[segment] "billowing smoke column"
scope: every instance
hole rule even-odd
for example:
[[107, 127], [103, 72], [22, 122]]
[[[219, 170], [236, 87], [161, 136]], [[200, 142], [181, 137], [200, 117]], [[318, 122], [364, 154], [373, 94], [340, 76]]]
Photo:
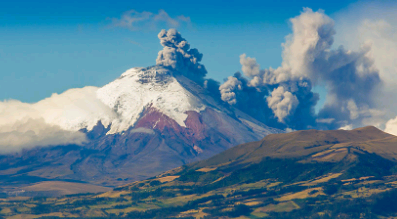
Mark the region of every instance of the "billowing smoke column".
[[[244, 75], [248, 79], [248, 83], [244, 83], [244, 78], [230, 77], [220, 88], [222, 100], [241, 109], [247, 108], [251, 109], [249, 105], [260, 103], [266, 104], [260, 107], [267, 115], [262, 115], [259, 119], [265, 122], [274, 122], [269, 124], [280, 128], [285, 127], [296, 129], [316, 128], [333, 129], [348, 125], [361, 124], [363, 120], [371, 116], [371, 110], [374, 105], [374, 93], [381, 82], [379, 74], [370, 57], [370, 45], [363, 45], [359, 51], [353, 52], [340, 47], [335, 50], [331, 50], [335, 33], [333, 20], [326, 16], [322, 11], [314, 12], [310, 9], [305, 9], [300, 15], [291, 19], [293, 33], [287, 37], [287, 41], [283, 45], [283, 61], [281, 66], [275, 70], [271, 68], [262, 70], [254, 58], [248, 57], [244, 54], [240, 56], [240, 61]], [[324, 85], [328, 90], [326, 106], [315, 116], [314, 108], [318, 100], [318, 94], [312, 92], [312, 85]], [[254, 88], [255, 92], [259, 94], [259, 98], [254, 102], [251, 98], [243, 99], [238, 96], [248, 95], [243, 91], [253, 90], [247, 88]], [[265, 117], [272, 117], [277, 118], [277, 123], [270, 119]], [[246, 112], [257, 118], [252, 110]]]
[[190, 45], [181, 35], [177, 30], [173, 29], [163, 30], [157, 35], [163, 48], [164, 46], [163, 50], [159, 51], [158, 56], [156, 60], [156, 64], [172, 68], [183, 74], [187, 77], [201, 84], [204, 82], [204, 78], [207, 73], [205, 66], [199, 63], [202, 59], [203, 55], [196, 49], [190, 49]]

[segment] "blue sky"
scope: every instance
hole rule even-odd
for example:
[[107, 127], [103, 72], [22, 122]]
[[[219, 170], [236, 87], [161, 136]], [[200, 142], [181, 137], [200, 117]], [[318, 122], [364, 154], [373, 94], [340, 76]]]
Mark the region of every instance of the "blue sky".
[[120, 18], [123, 12], [133, 9], [139, 12], [145, 11], [156, 13], [162, 9], [174, 18], [183, 15], [191, 18], [191, 25], [181, 25], [178, 29], [194, 48], [205, 54], [202, 62], [208, 70], [208, 77], [214, 78], [220, 81], [235, 72], [240, 70], [239, 55], [243, 53], [256, 58], [261, 68], [278, 67], [281, 62], [281, 45], [285, 40], [285, 36], [291, 32], [288, 19], [298, 15], [305, 6], [314, 10], [323, 9], [331, 17], [356, 1], [227, 1], [159, 1], [42, 1], [8, 1], [0, 0], [0, 100], [9, 99], [16, 99], [26, 102], [36, 102], [55, 93], [60, 93], [70, 88], [83, 87], [88, 85], [101, 86], [113, 80], [126, 70], [133, 67], [154, 65], [158, 51], [162, 49], [156, 34], [167, 25], [161, 23], [151, 28], [142, 27], [134, 31], [127, 28], [111, 27], [111, 18]]

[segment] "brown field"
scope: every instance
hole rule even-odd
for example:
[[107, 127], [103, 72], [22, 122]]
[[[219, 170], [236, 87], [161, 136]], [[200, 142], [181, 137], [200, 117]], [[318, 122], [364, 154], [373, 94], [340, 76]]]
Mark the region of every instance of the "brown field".
[[[286, 201], [296, 199], [305, 199], [309, 197], [315, 197], [319, 195], [326, 195], [321, 191], [324, 190], [320, 187], [316, 187], [318, 188], [312, 188], [299, 192], [291, 194], [288, 194], [278, 199], [278, 201]], [[308, 194], [313, 191], [315, 190], [319, 191], [313, 194]]]
[[195, 171], [202, 172], [209, 172], [217, 169], [217, 167], [209, 168], [205, 168], [207, 167], [203, 168], [197, 170]]
[[303, 184], [301, 185], [305, 186], [309, 186], [318, 185], [316, 184], [327, 182], [332, 179], [337, 178], [341, 175], [343, 174], [341, 173], [337, 173], [333, 174], [330, 174], [321, 178], [317, 179], [316, 179], [313, 181]]
[[29, 186], [28, 186], [21, 188], [27, 191], [38, 192], [56, 192], [60, 194], [58, 195], [65, 195], [83, 193], [99, 193], [106, 192], [112, 190], [111, 188], [81, 183], [77, 183], [58, 181], [44, 181], [46, 182], [42, 182]]
[[168, 182], [172, 181], [178, 178], [180, 176], [167, 176], [159, 178], [158, 179], [161, 183]]
[[263, 213], [275, 211], [273, 212], [288, 212], [297, 209], [301, 208], [293, 201], [289, 201], [287, 202], [283, 202], [276, 205], [272, 204], [268, 205], [267, 206], [256, 209], [255, 212], [261, 212]]

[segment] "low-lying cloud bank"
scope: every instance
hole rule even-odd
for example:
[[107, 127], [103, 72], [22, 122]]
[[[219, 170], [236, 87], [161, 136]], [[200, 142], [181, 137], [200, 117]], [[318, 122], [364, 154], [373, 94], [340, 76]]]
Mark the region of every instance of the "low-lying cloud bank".
[[9, 153], [21, 151], [23, 149], [28, 149], [37, 146], [46, 146], [65, 145], [72, 144], [81, 145], [87, 141], [85, 134], [78, 131], [83, 128], [92, 129], [100, 119], [104, 125], [109, 125], [111, 120], [116, 116], [113, 111], [96, 97], [97, 87], [85, 87], [80, 89], [71, 89], [61, 94], [54, 94], [50, 97], [33, 104], [23, 103], [16, 100], [12, 100], [0, 102], [0, 153]]
[[73, 144], [77, 145], [81, 145], [86, 142], [86, 137], [84, 133], [80, 132], [72, 131], [68, 131], [63, 129], [56, 125], [52, 125], [45, 122], [43, 118], [37, 119], [25, 118], [25, 119], [17, 121], [15, 123], [5, 126], [0, 127], [0, 153], [9, 153], [18, 152], [23, 149], [27, 149], [32, 148], [38, 146], [47, 146], [68, 145]]

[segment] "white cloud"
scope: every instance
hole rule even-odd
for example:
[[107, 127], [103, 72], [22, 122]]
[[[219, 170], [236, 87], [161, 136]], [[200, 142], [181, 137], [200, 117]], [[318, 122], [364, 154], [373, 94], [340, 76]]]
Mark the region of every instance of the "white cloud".
[[245, 75], [249, 77], [254, 77], [259, 75], [260, 73], [260, 67], [255, 58], [247, 57], [246, 54], [242, 54], [241, 56], [240, 54], [240, 63], [242, 66], [242, 71], [244, 74]]
[[291, 70], [291, 74], [295, 77], [306, 77], [314, 79], [316, 76], [311, 68], [312, 64], [325, 50], [330, 48], [333, 42], [333, 37], [335, 33], [334, 26], [334, 21], [322, 11], [313, 12], [310, 8], [305, 8], [303, 13], [299, 16], [290, 19], [292, 24], [293, 34], [287, 36], [286, 43], [283, 44], [284, 51], [283, 52], [283, 66], [288, 66]]
[[267, 97], [268, 105], [273, 111], [276, 117], [278, 118], [279, 122], [284, 122], [285, 118], [290, 115], [291, 111], [294, 111], [297, 106], [299, 103], [297, 97], [290, 92], [285, 89], [284, 87], [280, 86], [272, 91], [271, 96]]
[[46, 146], [65, 145], [72, 144], [81, 145], [87, 141], [85, 134], [81, 132], [63, 130], [58, 126], [45, 123], [44, 119], [40, 119], [24, 118], [26, 119], [19, 120], [12, 124], [6, 125], [0, 127], [0, 153], [9, 153], [18, 152], [23, 149], [27, 149], [32, 148], [38, 146]]
[[107, 106], [99, 100], [96, 96], [97, 87], [86, 87], [78, 89], [71, 89], [61, 94], [54, 94], [50, 97], [33, 104], [25, 103], [16, 100], [0, 101], [0, 153], [16, 152], [22, 149], [37, 146], [76, 144], [83, 144], [86, 140], [85, 135], [78, 131], [83, 128], [92, 129], [100, 119], [106, 127], [116, 117], [115, 113]]
[[336, 19], [338, 23], [337, 31], [339, 37], [336, 37], [336, 41], [337, 45], [343, 44], [347, 45], [351, 48], [357, 48], [362, 44], [366, 42], [372, 44], [371, 52], [376, 66], [379, 70], [382, 78], [389, 85], [397, 85], [397, 77], [395, 76], [397, 71], [397, 26], [397, 15], [395, 12], [397, 9], [397, 3], [387, 4], [379, 2], [372, 2], [370, 3], [356, 4], [351, 6], [350, 8], [337, 14]]
[[344, 126], [339, 128], [339, 130], [352, 130], [353, 129], [353, 125], [351, 124], [347, 125]]
[[352, 98], [351, 100], [349, 100], [347, 104], [347, 108], [350, 112], [350, 119], [353, 120], [358, 118], [359, 117], [359, 113], [358, 108], [356, 104]]
[[385, 130], [384, 131], [390, 134], [396, 135], [397, 137], [397, 117], [393, 119], [390, 119], [386, 124]]
[[180, 15], [174, 18], [170, 16], [167, 12], [163, 10], [159, 10], [157, 14], [150, 12], [145, 11], [141, 12], [134, 10], [130, 10], [123, 13], [120, 18], [110, 18], [111, 22], [110, 27], [117, 27], [126, 28], [135, 31], [149, 28], [156, 29], [158, 25], [163, 24], [168, 28], [175, 28], [180, 26], [183, 24], [190, 26], [191, 22], [190, 18], [183, 15]]
[[391, 88], [397, 84], [397, 79], [396, 75], [397, 69], [397, 24], [393, 21], [389, 21], [382, 19], [373, 19], [367, 18], [354, 24], [355, 27], [342, 27], [342, 31], [346, 31], [345, 29], [350, 29], [349, 33], [341, 32], [343, 38], [342, 42], [352, 47], [357, 47], [359, 43], [361, 44], [366, 43], [371, 45], [371, 55], [374, 61], [375, 65], [379, 70], [380, 76], [389, 88]]
[[229, 76], [227, 81], [220, 86], [219, 88], [221, 95], [221, 99], [226, 102], [227, 102], [231, 105], [233, 105], [237, 103], [235, 91], [240, 90], [242, 90], [242, 84], [236, 77], [230, 76]]
[[391, 119], [397, 115], [397, 83], [397, 22], [396, 24], [397, 16], [395, 12], [397, 9], [397, 2], [389, 1], [391, 2], [368, 2], [353, 4], [347, 9], [337, 14], [335, 19], [338, 24], [337, 29], [338, 35], [335, 39], [337, 45], [343, 44], [354, 49], [365, 43], [371, 45], [371, 50], [369, 54], [374, 63], [374, 65], [379, 71], [380, 78], [382, 81], [382, 89], [378, 90], [376, 101], [376, 107], [378, 111], [382, 111], [382, 115], [378, 114], [365, 123], [367, 124], [376, 125], [382, 128], [386, 127], [385, 131], [391, 132], [395, 119]]

